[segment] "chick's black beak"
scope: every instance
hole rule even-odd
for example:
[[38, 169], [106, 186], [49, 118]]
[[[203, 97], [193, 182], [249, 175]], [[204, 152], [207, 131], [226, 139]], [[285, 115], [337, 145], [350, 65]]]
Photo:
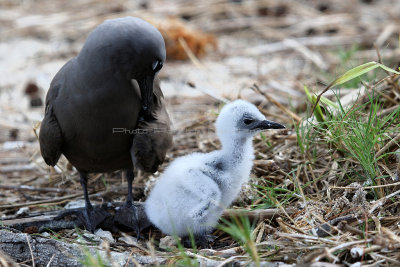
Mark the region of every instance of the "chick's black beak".
[[141, 113], [145, 120], [152, 120], [153, 116], [152, 115], [152, 111], [153, 93], [153, 89], [154, 75], [147, 75], [143, 78], [137, 80], [140, 90], [141, 96], [141, 100], [142, 108]]
[[261, 121], [254, 126], [253, 130], [257, 130], [274, 129], [283, 129], [286, 127], [278, 123], [272, 121], [266, 120], [262, 120], [264, 121]]

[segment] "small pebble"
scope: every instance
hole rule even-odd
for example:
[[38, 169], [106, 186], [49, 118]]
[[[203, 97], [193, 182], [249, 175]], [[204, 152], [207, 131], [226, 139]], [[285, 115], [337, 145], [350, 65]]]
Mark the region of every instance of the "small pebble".
[[166, 236], [160, 239], [159, 247], [163, 249], [172, 248], [176, 248], [177, 246], [176, 238], [175, 238], [172, 236]]
[[77, 237], [77, 240], [75, 240], [79, 243], [86, 244], [90, 244], [94, 242], [98, 242], [102, 241], [101, 237], [91, 233], [84, 231], [86, 232], [82, 234], [84, 235], [79, 235], [76, 233], [73, 234], [73, 237]]
[[350, 255], [354, 258], [358, 258], [362, 256], [363, 256], [364, 252], [362, 248], [356, 247], [352, 248], [350, 251]]
[[77, 201], [72, 201], [66, 204], [64, 208], [67, 209], [74, 209], [81, 208], [85, 207], [85, 201], [83, 200], [75, 200]]
[[123, 242], [127, 244], [134, 245], [136, 245], [138, 243], [136, 238], [129, 236], [122, 236], [124, 237], [120, 237], [118, 240], [119, 242]]
[[110, 242], [114, 242], [115, 241], [110, 231], [105, 231], [100, 228], [95, 231], [95, 235], [96, 235], [102, 238], [103, 239], [105, 239]]
[[16, 213], [17, 216], [21, 216], [27, 214], [29, 211], [29, 207], [23, 207], [19, 209]]

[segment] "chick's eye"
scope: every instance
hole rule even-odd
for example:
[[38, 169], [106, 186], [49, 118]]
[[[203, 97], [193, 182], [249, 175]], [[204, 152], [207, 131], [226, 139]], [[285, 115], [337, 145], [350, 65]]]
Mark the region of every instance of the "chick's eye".
[[247, 118], [242, 121], [247, 125], [251, 124], [251, 123], [255, 121], [252, 119]]
[[154, 62], [152, 66], [152, 68], [154, 72], [158, 72], [163, 66], [163, 63], [162, 62], [157, 60], [157, 61]]

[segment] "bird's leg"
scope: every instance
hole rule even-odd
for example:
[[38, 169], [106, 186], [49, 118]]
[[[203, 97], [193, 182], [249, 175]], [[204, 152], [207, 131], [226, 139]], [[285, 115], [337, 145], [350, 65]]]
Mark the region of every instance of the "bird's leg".
[[85, 207], [87, 212], [88, 211], [89, 212], [93, 210], [93, 207], [91, 203], [90, 202], [88, 193], [87, 188], [87, 182], [88, 178], [86, 173], [80, 172], [80, 180], [81, 186], [83, 190], [85, 202]]
[[80, 223], [89, 231], [93, 233], [97, 226], [107, 219], [111, 217], [112, 215], [100, 207], [93, 207], [89, 199], [87, 188], [87, 174], [83, 172], [79, 172], [80, 174], [80, 182], [83, 190], [85, 202], [85, 208], [83, 209], [66, 210], [56, 217], [55, 219], [58, 220], [63, 217], [70, 215], [76, 215]]
[[89, 199], [89, 197], [87, 189], [87, 182], [88, 178], [86, 173], [82, 172], [80, 172], [80, 182], [83, 190], [85, 202], [85, 210], [78, 214], [78, 218], [84, 225], [87, 230], [93, 233], [97, 226], [101, 224], [103, 221], [111, 216], [108, 212], [103, 209], [99, 207], [93, 207]]
[[135, 222], [135, 230], [137, 234], [137, 238], [139, 241], [140, 235], [140, 229], [139, 225], [140, 225], [138, 217], [138, 213], [136, 208], [133, 204], [133, 200], [132, 185], [134, 178], [134, 174], [132, 169], [128, 169], [127, 172], [128, 192], [127, 198], [125, 206], [133, 211], [133, 218]]
[[132, 169], [128, 169], [127, 172], [128, 189], [128, 193], [126, 202], [116, 213], [114, 217], [114, 221], [121, 225], [128, 227], [135, 230], [137, 234], [137, 239], [139, 239], [141, 230], [149, 226], [150, 224], [144, 211], [144, 206], [139, 204], [135, 204], [133, 201], [132, 189], [132, 185], [134, 178], [134, 174]]
[[127, 207], [131, 207], [133, 203], [132, 185], [134, 178], [134, 174], [132, 169], [128, 169], [127, 172], [128, 191], [127, 199], [126, 201], [126, 205]]

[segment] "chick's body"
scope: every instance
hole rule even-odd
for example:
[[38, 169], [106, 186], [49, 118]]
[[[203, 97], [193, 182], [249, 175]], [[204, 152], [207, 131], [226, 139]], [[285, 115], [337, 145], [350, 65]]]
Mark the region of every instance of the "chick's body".
[[216, 124], [217, 133], [222, 145], [222, 149], [208, 153], [193, 153], [174, 160], [162, 175], [151, 192], [145, 204], [145, 209], [149, 220], [165, 234], [174, 235], [185, 237], [191, 232], [196, 236], [207, 235], [217, 223], [224, 209], [229, 206], [237, 196], [243, 184], [247, 181], [250, 174], [254, 157], [252, 142], [252, 136], [263, 129], [284, 128], [282, 125], [266, 120], [254, 105], [241, 100], [237, 100], [225, 106], [218, 117]]
[[[177, 159], [167, 168], [150, 195], [146, 203], [149, 219], [165, 233], [170, 235], [175, 234], [179, 236], [184, 236], [188, 234], [188, 228], [195, 234], [206, 233], [214, 227], [223, 211], [234, 199], [237, 195], [243, 183], [246, 182], [251, 170], [252, 162], [252, 158], [247, 158], [246, 162], [242, 162], [237, 161], [237, 165], [233, 168], [226, 168], [233, 163], [223, 159], [223, 151], [215, 151], [207, 154], [199, 153], [192, 154]], [[170, 199], [171, 195], [175, 196]], [[179, 168], [179, 172], [175, 171]]]

